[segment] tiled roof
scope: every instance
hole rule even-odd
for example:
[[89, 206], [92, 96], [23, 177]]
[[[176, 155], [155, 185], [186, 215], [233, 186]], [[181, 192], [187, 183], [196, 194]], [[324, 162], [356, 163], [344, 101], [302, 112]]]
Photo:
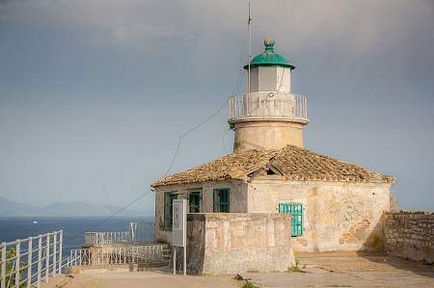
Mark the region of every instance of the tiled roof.
[[234, 153], [228, 155], [191, 169], [169, 176], [163, 178], [152, 183], [152, 187], [182, 184], [199, 183], [209, 181], [218, 181], [230, 179], [247, 179], [249, 175], [258, 170], [267, 166], [271, 166], [289, 180], [310, 181], [330, 181], [355, 182], [393, 183], [394, 177], [370, 171], [362, 167], [294, 146], [289, 145], [279, 150], [252, 150]]

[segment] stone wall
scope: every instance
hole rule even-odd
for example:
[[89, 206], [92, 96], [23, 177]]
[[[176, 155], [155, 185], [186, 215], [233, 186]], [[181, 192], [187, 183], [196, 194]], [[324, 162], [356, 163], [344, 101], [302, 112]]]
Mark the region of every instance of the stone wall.
[[[189, 214], [187, 224], [187, 271], [191, 274], [231, 274], [252, 271], [266, 272], [271, 271], [285, 271], [295, 263], [290, 241], [290, 215], [280, 214], [256, 213], [252, 214], [240, 213], [211, 213], [209, 214]], [[178, 260], [182, 260], [180, 252]], [[178, 261], [178, 267], [183, 266]]]
[[429, 263], [434, 263], [434, 212], [421, 212], [397, 211], [395, 212], [389, 212], [385, 214], [385, 227], [384, 231], [386, 240], [386, 245], [385, 249], [388, 254], [400, 257], [417, 261], [425, 261]]

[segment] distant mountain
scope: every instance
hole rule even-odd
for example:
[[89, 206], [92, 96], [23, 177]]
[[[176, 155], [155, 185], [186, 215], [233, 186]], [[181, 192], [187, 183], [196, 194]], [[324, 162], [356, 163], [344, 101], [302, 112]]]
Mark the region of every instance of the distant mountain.
[[[101, 204], [92, 204], [84, 202], [58, 202], [42, 207], [38, 207], [20, 203], [12, 201], [3, 197], [0, 197], [0, 217], [24, 217], [28, 216], [51, 217], [96, 217], [100, 216], [105, 217], [113, 215], [123, 207]], [[136, 209], [126, 209], [116, 216], [143, 216], [145, 215], [144, 211]]]
[[18, 216], [16, 217], [23, 216], [31, 216], [35, 215], [38, 211], [38, 208], [28, 205], [11, 201], [10, 200], [3, 197], [0, 197], [0, 216], [6, 217], [7, 216], [13, 217]]

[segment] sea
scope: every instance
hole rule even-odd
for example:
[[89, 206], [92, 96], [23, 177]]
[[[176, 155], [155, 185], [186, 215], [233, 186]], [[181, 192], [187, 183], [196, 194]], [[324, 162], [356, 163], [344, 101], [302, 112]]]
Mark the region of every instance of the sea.
[[26, 238], [60, 230], [63, 230], [63, 255], [68, 256], [70, 250], [80, 248], [84, 243], [84, 232], [97, 232], [128, 231], [131, 222], [136, 222], [142, 231], [139, 231], [143, 242], [152, 242], [154, 238], [154, 218], [128, 217], [117, 217], [109, 219], [105, 217], [79, 217], [75, 218], [43, 217], [0, 217], [0, 242], [8, 242]]

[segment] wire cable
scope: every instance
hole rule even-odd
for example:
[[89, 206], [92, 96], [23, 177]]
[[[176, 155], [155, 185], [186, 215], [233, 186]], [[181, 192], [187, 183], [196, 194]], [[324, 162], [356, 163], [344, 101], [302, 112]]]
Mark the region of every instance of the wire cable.
[[[240, 69], [237, 81], [235, 86], [230, 96], [225, 99], [224, 103], [219, 106], [216, 111], [211, 114], [202, 121], [196, 125], [187, 130], [179, 136], [176, 148], [171, 160], [169, 164], [162, 177], [166, 177], [172, 168], [176, 160], [179, 153], [183, 138], [189, 134], [193, 132], [204, 125], [210, 120], [220, 113], [227, 104], [227, 100], [240, 90], [242, 74], [242, 68]], [[85, 230], [91, 230], [112, 219], [124, 211], [138, 201], [150, 194], [153, 191], [150, 189], [143, 194], [129, 202], [124, 206], [111, 215], [105, 218], [99, 222], [86, 228]], [[242, 45], [240, 53], [240, 66], [242, 67], [243, 57], [246, 53], [246, 49], [245, 44], [247, 36], [245, 36]]]
[[215, 112], [210, 115], [201, 122], [193, 127], [187, 130], [182, 134], [179, 136], [177, 146], [174, 154], [168, 167], [163, 175], [163, 177], [167, 176], [173, 166], [175, 162], [181, 146], [182, 140], [185, 136], [194, 131], [202, 126], [215, 116], [220, 113], [227, 104], [227, 99], [225, 99], [225, 102], [221, 105], [219, 107]]

